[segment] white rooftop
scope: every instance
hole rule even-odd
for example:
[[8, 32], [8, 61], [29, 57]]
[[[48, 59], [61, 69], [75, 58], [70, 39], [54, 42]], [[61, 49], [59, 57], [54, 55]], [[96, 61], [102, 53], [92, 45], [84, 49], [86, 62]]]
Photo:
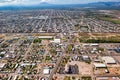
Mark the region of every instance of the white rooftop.
[[104, 63], [111, 64], [115, 64], [116, 62], [114, 59], [114, 58], [107, 56], [103, 57], [102, 56], [102, 60], [106, 62]]
[[47, 38], [53, 38], [53, 36], [40, 36], [37, 38], [44, 38], [42, 39]]
[[55, 44], [56, 43], [60, 43], [60, 39], [54, 39]]
[[89, 58], [89, 56], [82, 56], [84, 59]]
[[83, 44], [83, 46], [98, 46], [100, 44], [95, 43], [93, 44]]
[[30, 64], [32, 63], [22, 63], [21, 66], [26, 66], [33, 65], [34, 67], [35, 63]]
[[5, 65], [5, 63], [0, 63], [0, 68], [3, 68]]
[[94, 44], [96, 43], [92, 44], [89, 45], [93, 46], [98, 46], [100, 44]]
[[7, 52], [4, 51], [2, 52], [0, 52], [0, 54], [5, 54]]
[[105, 64], [101, 63], [94, 63], [94, 66], [97, 68], [105, 68], [107, 66]]
[[43, 71], [44, 74], [49, 74], [50, 73], [50, 69], [49, 68], [45, 68]]
[[50, 42], [54, 43], [60, 43], [61, 42], [60, 39], [53, 39], [55, 40]]

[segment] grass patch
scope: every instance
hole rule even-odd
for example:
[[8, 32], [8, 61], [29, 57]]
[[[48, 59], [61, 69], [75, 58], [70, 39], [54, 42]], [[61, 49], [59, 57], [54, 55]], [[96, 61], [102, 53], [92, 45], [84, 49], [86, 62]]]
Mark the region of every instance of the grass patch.
[[120, 20], [119, 20], [112, 18], [101, 17], [100, 19], [99, 17], [99, 19], [111, 22], [115, 24], [120, 24]]
[[81, 77], [81, 80], [92, 80], [92, 78], [90, 76], [86, 77], [88, 76], [85, 76]]
[[101, 35], [100, 37], [97, 33], [97, 35], [94, 35], [94, 37], [88, 36], [83, 36], [83, 35], [79, 37], [79, 41], [83, 43], [120, 43], [120, 39], [119, 35], [115, 34], [114, 36], [109, 36], [109, 35], [108, 33], [108, 37], [106, 33], [105, 36], [103, 36], [100, 34]]

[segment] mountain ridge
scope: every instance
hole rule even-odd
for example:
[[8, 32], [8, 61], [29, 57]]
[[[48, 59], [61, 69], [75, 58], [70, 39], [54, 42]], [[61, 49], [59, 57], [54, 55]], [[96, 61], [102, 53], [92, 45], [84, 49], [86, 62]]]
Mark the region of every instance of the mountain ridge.
[[28, 5], [30, 6], [22, 5], [12, 5], [4, 6], [0, 6], [0, 10], [16, 10], [29, 9], [43, 9], [47, 8], [45, 9], [49, 8], [47, 9], [52, 8], [50, 9], [54, 8], [52, 9], [57, 8], [62, 8], [66, 7], [64, 8], [74, 7], [72, 8], [77, 7], [89, 7], [100, 8], [104, 8], [102, 9], [107, 8], [115, 8], [119, 9], [120, 7], [120, 2], [98, 2], [94, 3], [82, 4], [51, 4], [44, 2], [40, 3], [39, 3], [35, 5]]

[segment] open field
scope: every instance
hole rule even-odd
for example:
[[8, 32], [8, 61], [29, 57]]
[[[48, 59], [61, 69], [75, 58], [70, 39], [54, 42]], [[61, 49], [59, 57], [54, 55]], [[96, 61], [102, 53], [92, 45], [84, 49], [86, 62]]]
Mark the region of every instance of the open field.
[[120, 34], [118, 33], [80, 33], [79, 35], [80, 37], [79, 38], [80, 42], [87, 43], [120, 43]]

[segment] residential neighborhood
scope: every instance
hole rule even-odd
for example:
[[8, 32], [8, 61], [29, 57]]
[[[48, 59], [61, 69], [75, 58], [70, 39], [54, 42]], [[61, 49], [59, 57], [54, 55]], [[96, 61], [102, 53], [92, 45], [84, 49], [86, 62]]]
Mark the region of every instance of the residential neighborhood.
[[[77, 33], [73, 33], [71, 37], [69, 34], [64, 35], [64, 34], [59, 33], [55, 34], [56, 33], [44, 33], [38, 34], [40, 33], [20, 34], [16, 34], [12, 33], [14, 34], [1, 34], [0, 37], [1, 42], [0, 47], [0, 78], [3, 80], [54, 80], [87, 80], [85, 79], [92, 80], [119, 80], [120, 72], [120, 44], [118, 43], [90, 43], [81, 43], [80, 40], [73, 41], [76, 36], [77, 40], [79, 38], [75, 35], [81, 35]], [[112, 34], [115, 35], [119, 36], [119, 34]], [[67, 36], [69, 36], [69, 40], [68, 41]], [[96, 34], [98, 38], [98, 36], [100, 34]], [[72, 36], [73, 36], [75, 37], [73, 39]]]

